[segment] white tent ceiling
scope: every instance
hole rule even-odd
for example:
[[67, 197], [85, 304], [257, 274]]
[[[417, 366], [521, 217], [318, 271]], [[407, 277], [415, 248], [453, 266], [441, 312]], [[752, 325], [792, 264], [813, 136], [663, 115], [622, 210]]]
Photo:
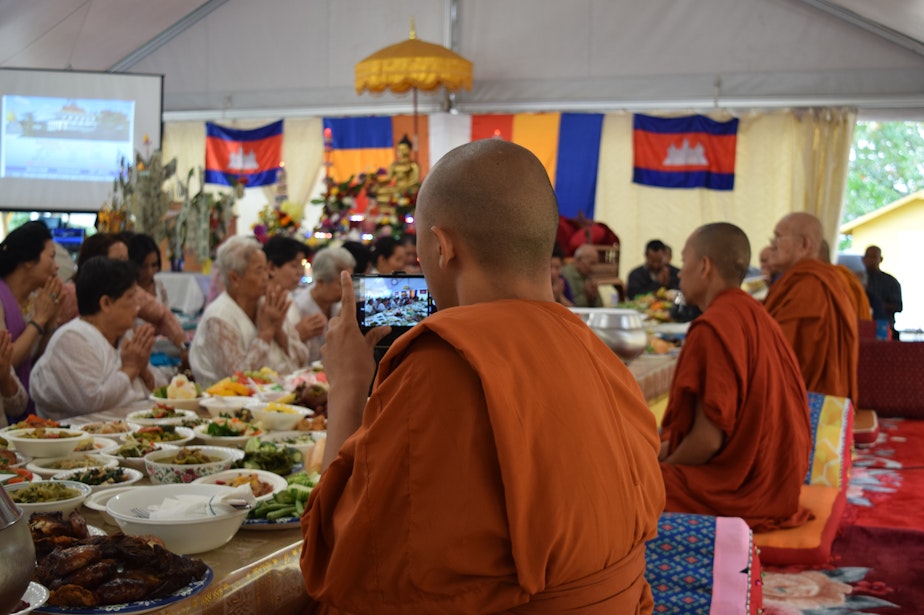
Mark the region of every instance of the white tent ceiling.
[[[924, 120], [924, 0], [645, 0], [262, 0], [0, 0], [0, 66], [165, 74], [165, 119], [186, 119], [408, 112], [411, 98], [358, 96], [353, 88], [353, 65], [364, 57], [407, 36], [411, 16], [416, 19], [418, 38], [450, 47], [474, 62], [474, 90], [457, 94], [451, 104], [463, 111], [673, 109], [848, 105], [872, 112], [906, 114]], [[448, 103], [444, 96], [422, 97], [421, 110], [433, 111]]]

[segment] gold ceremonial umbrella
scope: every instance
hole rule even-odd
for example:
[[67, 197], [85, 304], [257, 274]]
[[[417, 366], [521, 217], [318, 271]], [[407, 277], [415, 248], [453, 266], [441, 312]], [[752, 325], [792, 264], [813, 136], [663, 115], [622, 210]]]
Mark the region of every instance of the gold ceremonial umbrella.
[[387, 90], [399, 94], [413, 90], [414, 136], [413, 148], [416, 156], [417, 146], [417, 90], [431, 92], [443, 87], [451, 91], [463, 88], [470, 90], [472, 86], [472, 62], [444, 47], [417, 39], [414, 22], [412, 18], [409, 39], [381, 49], [355, 65], [355, 85], [358, 95], [367, 90], [373, 93], [381, 93]]

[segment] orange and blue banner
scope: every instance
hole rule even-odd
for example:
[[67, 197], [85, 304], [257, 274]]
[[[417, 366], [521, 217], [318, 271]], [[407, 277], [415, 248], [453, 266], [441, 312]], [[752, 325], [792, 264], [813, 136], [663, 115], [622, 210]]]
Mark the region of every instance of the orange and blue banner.
[[283, 120], [252, 130], [242, 130], [223, 127], [210, 122], [206, 123], [206, 160], [205, 183], [232, 185], [236, 183], [243, 183], [248, 187], [276, 184], [278, 171], [281, 167], [282, 157]]
[[[338, 182], [346, 181], [350, 176], [357, 176], [361, 174], [376, 174], [387, 170], [396, 157], [395, 147], [405, 136], [412, 141], [414, 137], [414, 119], [410, 116], [395, 116], [391, 117], [369, 116], [368, 117], [322, 118], [323, 130], [330, 129], [331, 140], [330, 163], [330, 175]], [[417, 120], [418, 145], [416, 157], [422, 176], [429, 170], [428, 122], [426, 116], [419, 116]]]
[[[469, 116], [468, 140], [499, 137], [526, 147], [538, 157], [546, 169], [557, 196], [561, 215], [575, 218], [580, 211], [589, 218], [593, 218], [603, 118], [603, 114], [559, 113], [536, 113], [532, 114], [490, 114]], [[376, 173], [380, 170], [386, 170], [395, 159], [394, 145], [406, 135], [413, 137], [413, 120], [412, 116], [379, 117], [323, 118], [323, 129], [331, 129], [330, 175], [336, 181], [341, 182], [353, 175]], [[420, 116], [418, 120], [418, 147], [417, 158], [422, 178], [436, 161], [429, 159], [428, 117]]]
[[496, 137], [506, 139], [527, 148], [538, 157], [546, 169], [557, 196], [560, 216], [575, 217], [581, 212], [593, 220], [603, 118], [603, 114], [564, 113], [509, 114], [473, 115], [471, 119], [471, 140]]
[[716, 190], [734, 190], [737, 130], [739, 122], [736, 118], [722, 123], [702, 115], [666, 118], [635, 114], [633, 120], [633, 135], [634, 157], [633, 183], [668, 188], [706, 188]]

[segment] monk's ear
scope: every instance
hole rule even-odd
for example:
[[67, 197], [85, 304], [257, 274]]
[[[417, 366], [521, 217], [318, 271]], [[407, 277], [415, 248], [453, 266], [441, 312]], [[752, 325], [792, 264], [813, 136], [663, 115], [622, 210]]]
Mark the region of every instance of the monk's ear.
[[455, 242], [451, 234], [441, 227], [433, 226], [429, 230], [434, 236], [436, 240], [439, 259], [438, 264], [441, 269], [446, 269], [450, 263], [456, 258], [456, 247]]
[[711, 258], [708, 256], [702, 256], [700, 260], [699, 266], [700, 272], [703, 278], [706, 278], [714, 271], [715, 265]]

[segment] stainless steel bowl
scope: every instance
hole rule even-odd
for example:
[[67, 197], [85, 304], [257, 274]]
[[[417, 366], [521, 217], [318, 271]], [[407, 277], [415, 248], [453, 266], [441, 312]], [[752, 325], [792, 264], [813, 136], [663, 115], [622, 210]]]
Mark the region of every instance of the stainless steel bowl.
[[[7, 613], [12, 611], [26, 590], [33, 575], [35, 566], [35, 552], [27, 517], [12, 501], [4, 489], [0, 488], [0, 613]], [[32, 565], [22, 565], [29, 561]]]
[[624, 361], [630, 361], [643, 353], [648, 343], [647, 336], [640, 313], [632, 309], [610, 308], [572, 308], [573, 312], [580, 316], [592, 331], [618, 356]]

